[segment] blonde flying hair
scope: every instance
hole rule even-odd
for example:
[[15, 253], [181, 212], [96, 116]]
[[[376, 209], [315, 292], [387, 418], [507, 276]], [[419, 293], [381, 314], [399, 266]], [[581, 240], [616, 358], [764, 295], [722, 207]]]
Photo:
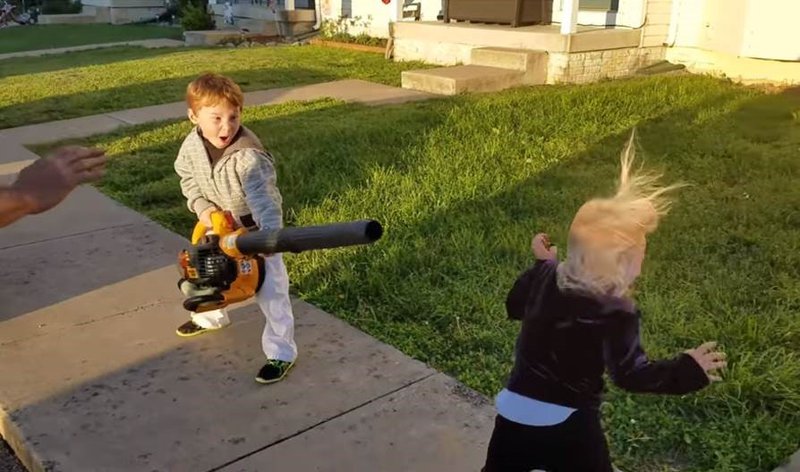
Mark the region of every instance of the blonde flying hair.
[[621, 155], [621, 167], [616, 194], [608, 198], [594, 198], [582, 205], [576, 214], [569, 229], [568, 252], [567, 258], [558, 268], [558, 284], [561, 289], [575, 290], [601, 296], [612, 296], [621, 297], [627, 295], [635, 277], [630, 274], [630, 264], [636, 251], [644, 251], [647, 236], [657, 228], [660, 218], [667, 214], [671, 203], [665, 194], [683, 185], [658, 186], [660, 175], [633, 170], [635, 155], [635, 132], [634, 128]]

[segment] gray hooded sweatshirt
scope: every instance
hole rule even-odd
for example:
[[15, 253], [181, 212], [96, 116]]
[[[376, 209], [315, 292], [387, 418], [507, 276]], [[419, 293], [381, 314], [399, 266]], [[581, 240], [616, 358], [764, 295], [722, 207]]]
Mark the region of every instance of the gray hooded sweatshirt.
[[222, 155], [214, 163], [204, 144], [204, 140], [198, 127], [194, 128], [181, 145], [174, 167], [180, 179], [181, 190], [187, 201], [188, 208], [198, 216], [206, 209], [213, 206], [230, 211], [240, 225], [247, 226], [247, 217], [243, 223], [242, 218], [248, 214], [260, 229], [278, 229], [282, 227], [282, 198], [276, 184], [276, 175], [273, 156], [265, 150], [257, 136], [242, 125], [234, 141], [222, 151]]

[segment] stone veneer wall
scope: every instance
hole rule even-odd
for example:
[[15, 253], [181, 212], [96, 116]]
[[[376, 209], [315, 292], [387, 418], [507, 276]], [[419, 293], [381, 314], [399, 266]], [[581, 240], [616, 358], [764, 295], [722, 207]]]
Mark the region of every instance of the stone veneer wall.
[[640, 68], [664, 60], [665, 56], [665, 48], [661, 47], [651, 48], [631, 48], [573, 53], [551, 53], [548, 65], [548, 84], [563, 83], [587, 83], [605, 79], [618, 78], [630, 75]]

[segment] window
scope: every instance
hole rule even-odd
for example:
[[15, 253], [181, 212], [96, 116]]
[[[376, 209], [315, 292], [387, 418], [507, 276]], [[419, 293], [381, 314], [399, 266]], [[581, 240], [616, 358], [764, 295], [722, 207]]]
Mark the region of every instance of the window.
[[619, 0], [579, 0], [579, 10], [590, 10], [613, 11], [618, 11]]
[[342, 0], [341, 13], [341, 17], [344, 18], [351, 18], [352, 16], [352, 0]]

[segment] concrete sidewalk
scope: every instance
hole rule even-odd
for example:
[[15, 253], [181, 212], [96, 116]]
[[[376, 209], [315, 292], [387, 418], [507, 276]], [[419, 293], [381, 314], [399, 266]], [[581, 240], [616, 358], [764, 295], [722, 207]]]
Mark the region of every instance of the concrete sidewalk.
[[[7, 147], [0, 156], [0, 175], [16, 172], [38, 156], [23, 146], [46, 142], [82, 138], [97, 134], [107, 133], [126, 126], [184, 118], [186, 117], [186, 105], [184, 101], [165, 104], [75, 118], [0, 130], [0, 139]], [[310, 101], [325, 98], [333, 98], [348, 102], [359, 103], [372, 106], [396, 104], [430, 99], [436, 96], [428, 94], [355, 79], [293, 87], [272, 89], [245, 93], [245, 103], [247, 107], [278, 104], [294, 101]]]
[[792, 455], [788, 460], [786, 464], [778, 468], [774, 472], [800, 472], [800, 449]]
[[[186, 240], [88, 187], [79, 189], [55, 210], [23, 220], [0, 231], [0, 375], [0, 432], [30, 470], [69, 471], [407, 471], [480, 470], [491, 429], [494, 410], [486, 398], [305, 302], [294, 300], [299, 361], [286, 380], [272, 386], [261, 386], [252, 379], [263, 361], [259, 342], [264, 319], [252, 302], [233, 309], [231, 327], [187, 340], [174, 335], [174, 329], [188, 317], [181, 307], [174, 261]], [[79, 119], [79, 126], [53, 123], [2, 131], [3, 142], [17, 142], [17, 153], [3, 163], [4, 181], [31, 156], [18, 143], [86, 136], [150, 119], [183, 117], [183, 107], [176, 104]], [[363, 82], [344, 82], [256, 93], [248, 97], [249, 104], [330, 97], [376, 104], [422, 99], [424, 95]]]
[[55, 48], [0, 54], [0, 60], [24, 57], [35, 57], [47, 55], [60, 54], [71, 52], [122, 46], [133, 46], [142, 47], [150, 49], [166, 47], [182, 47], [185, 45], [183, 41], [171, 39], [149, 39], [145, 40], [138, 40], [108, 43], [91, 44], [60, 48]]

